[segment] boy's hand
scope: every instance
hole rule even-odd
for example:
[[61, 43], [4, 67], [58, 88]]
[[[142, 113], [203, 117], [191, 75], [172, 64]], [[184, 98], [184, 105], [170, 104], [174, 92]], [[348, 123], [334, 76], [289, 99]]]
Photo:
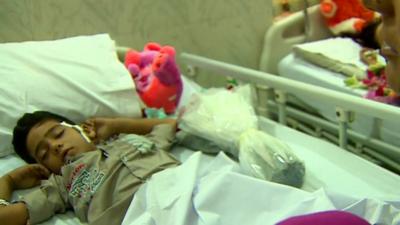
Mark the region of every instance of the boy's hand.
[[101, 141], [106, 140], [113, 136], [117, 134], [113, 126], [113, 119], [111, 118], [105, 118], [100, 117], [96, 118], [92, 118], [85, 121], [82, 125], [83, 130], [84, 130], [94, 143], [98, 143]]
[[41, 180], [46, 179], [50, 176], [50, 173], [48, 169], [47, 169], [43, 166], [39, 164], [30, 164], [18, 168], [5, 175], [9, 177], [12, 184], [14, 190], [21, 189], [25, 189], [33, 187], [39, 185]]

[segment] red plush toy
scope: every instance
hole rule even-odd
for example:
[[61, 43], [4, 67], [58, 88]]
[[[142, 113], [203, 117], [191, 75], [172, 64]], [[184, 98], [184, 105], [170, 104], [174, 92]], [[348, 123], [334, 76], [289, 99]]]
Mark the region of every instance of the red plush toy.
[[170, 46], [162, 46], [156, 43], [148, 43], [145, 47], [143, 51], [139, 52], [135, 50], [128, 51], [125, 57], [125, 65], [130, 72], [135, 83], [137, 91], [142, 100], [148, 107], [152, 108], [163, 109], [168, 114], [174, 113], [179, 102], [183, 90], [183, 86], [179, 71], [175, 59], [175, 49]]
[[336, 35], [347, 34], [354, 34], [359, 33], [369, 24], [374, 22], [379, 18], [378, 14], [368, 9], [363, 5], [362, 0], [321, 0], [320, 9], [322, 14], [326, 19], [327, 24], [332, 33]]

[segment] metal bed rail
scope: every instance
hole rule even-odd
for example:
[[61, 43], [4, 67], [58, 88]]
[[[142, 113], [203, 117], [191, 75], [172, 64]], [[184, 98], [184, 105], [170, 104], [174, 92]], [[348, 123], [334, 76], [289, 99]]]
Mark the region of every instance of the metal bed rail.
[[[371, 116], [378, 119], [383, 119], [391, 121], [397, 121], [400, 117], [400, 110], [399, 108], [331, 90], [288, 79], [263, 72], [226, 63], [191, 54], [182, 53], [180, 58], [187, 66], [192, 76], [199, 69], [214, 73], [220, 75], [228, 76], [235, 79], [254, 84], [257, 90], [258, 103], [256, 107], [257, 111], [260, 115], [273, 119], [284, 125], [288, 125], [301, 131], [314, 136], [323, 138], [338, 145], [342, 148], [348, 150], [383, 166], [395, 172], [400, 173], [400, 147], [386, 143], [378, 139], [360, 134], [350, 129], [349, 125], [354, 119], [354, 113], [360, 113]], [[310, 101], [315, 100], [325, 100], [336, 105], [336, 111], [337, 119], [336, 123], [327, 120], [317, 115], [308, 114], [299, 109], [288, 104], [288, 100], [291, 94], [300, 94], [307, 97]]]

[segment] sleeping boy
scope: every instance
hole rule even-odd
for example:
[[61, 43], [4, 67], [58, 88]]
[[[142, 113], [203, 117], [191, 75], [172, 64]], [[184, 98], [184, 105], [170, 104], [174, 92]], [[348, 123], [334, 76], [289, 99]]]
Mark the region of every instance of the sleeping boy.
[[[88, 120], [80, 126], [76, 125], [65, 117], [44, 111], [37, 111], [33, 113], [27, 113], [18, 121], [13, 134], [13, 143], [15, 150], [20, 157], [30, 164], [12, 171], [0, 178], [0, 221], [10, 224], [34, 224], [47, 220], [56, 213], [62, 213], [71, 208], [79, 219], [90, 224], [121, 224], [125, 214], [134, 194], [143, 183], [155, 173], [164, 169], [177, 166], [179, 162], [168, 152], [175, 137], [176, 123], [175, 119], [140, 119], [118, 118], [96, 118]], [[29, 188], [38, 185], [42, 179], [46, 179], [41, 184], [40, 188], [28, 194], [12, 204], [8, 202], [14, 190]]]

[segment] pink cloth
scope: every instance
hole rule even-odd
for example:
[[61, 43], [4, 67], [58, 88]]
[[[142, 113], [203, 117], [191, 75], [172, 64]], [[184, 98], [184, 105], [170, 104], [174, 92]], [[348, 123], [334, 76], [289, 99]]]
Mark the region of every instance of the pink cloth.
[[360, 217], [350, 213], [342, 211], [324, 211], [326, 212], [321, 212], [310, 214], [292, 217], [278, 223], [277, 225], [370, 225], [369, 223]]

